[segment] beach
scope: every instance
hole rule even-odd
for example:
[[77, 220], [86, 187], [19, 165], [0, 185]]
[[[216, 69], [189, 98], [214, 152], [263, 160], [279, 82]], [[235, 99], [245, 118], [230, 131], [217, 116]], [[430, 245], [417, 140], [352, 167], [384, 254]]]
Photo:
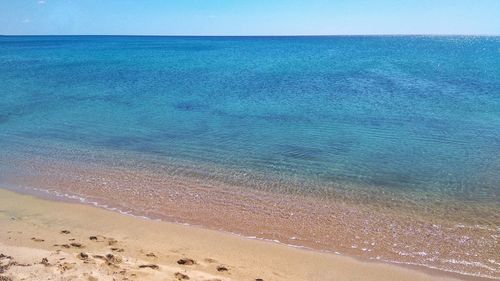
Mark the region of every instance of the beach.
[[[36, 269], [70, 276], [80, 267], [89, 273], [144, 279], [184, 278], [249, 280], [410, 280], [414, 278], [435, 278], [435, 272], [446, 277], [500, 279], [500, 213], [499, 188], [500, 82], [499, 36], [281, 36], [277, 37], [73, 36], [0, 36], [0, 187], [43, 200], [3, 191], [2, 249], [7, 249], [1, 262], [9, 275], [18, 277]], [[176, 262], [183, 258], [192, 259], [180, 265]]]
[[63, 280], [257, 280], [406, 280], [460, 280], [450, 276], [430, 274], [403, 267], [379, 263], [365, 262], [342, 256], [299, 249], [273, 243], [195, 227], [138, 218], [85, 205], [49, 201], [1, 189], [0, 194], [0, 259], [2, 280]]

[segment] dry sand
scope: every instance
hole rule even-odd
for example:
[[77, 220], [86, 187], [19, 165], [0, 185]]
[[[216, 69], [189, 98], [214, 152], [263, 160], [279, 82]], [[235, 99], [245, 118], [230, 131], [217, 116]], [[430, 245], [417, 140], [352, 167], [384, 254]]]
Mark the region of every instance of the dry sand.
[[85, 205], [49, 201], [0, 189], [0, 281], [9, 280], [214, 280], [337, 280], [382, 280], [386, 281], [417, 280], [457, 280], [450, 276], [429, 274], [425, 272], [389, 264], [365, 262], [347, 257], [294, 248], [269, 242], [243, 238], [235, 235], [194, 227], [137, 218]]

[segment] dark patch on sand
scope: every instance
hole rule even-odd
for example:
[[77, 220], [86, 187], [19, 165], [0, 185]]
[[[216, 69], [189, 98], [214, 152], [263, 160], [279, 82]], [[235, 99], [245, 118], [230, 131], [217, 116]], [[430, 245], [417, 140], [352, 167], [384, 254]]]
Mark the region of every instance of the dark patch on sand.
[[148, 268], [156, 270], [160, 269], [159, 268], [159, 266], [154, 264], [146, 264], [144, 265], [139, 265], [139, 268]]
[[51, 266], [51, 265], [48, 260], [47, 258], [42, 258], [41, 262], [39, 263], [45, 266]]
[[193, 259], [187, 258], [184, 258], [180, 259], [176, 262], [180, 265], [194, 265], [196, 263]]
[[4, 255], [5, 254], [0, 254], [0, 260], [5, 259], [14, 259], [10, 256]]
[[73, 242], [75, 243], [70, 243], [70, 246], [76, 248], [84, 248], [84, 246], [82, 244], [78, 243]]
[[77, 257], [78, 258], [82, 260], [88, 260], [89, 258], [88, 254], [87, 254], [83, 252], [82, 252], [78, 254]]
[[179, 280], [188, 280], [190, 279], [188, 275], [178, 272], [173, 275]]
[[114, 254], [107, 254], [106, 257], [107, 261], [115, 264], [119, 263], [123, 262], [122, 261], [121, 257], [113, 255]]
[[112, 246], [118, 243], [118, 241], [112, 238], [108, 238], [108, 245], [111, 246]]
[[58, 265], [59, 269], [61, 273], [75, 268], [76, 263], [71, 263], [65, 262], [63, 263]]
[[94, 258], [102, 260], [106, 262], [106, 265], [115, 267], [119, 267], [116, 265], [122, 262], [122, 258], [118, 256], [116, 256], [112, 254], [108, 254], [105, 256], [99, 255], [95, 255], [93, 256]]
[[228, 268], [224, 266], [217, 266], [217, 271], [220, 272], [227, 272], [228, 270]]

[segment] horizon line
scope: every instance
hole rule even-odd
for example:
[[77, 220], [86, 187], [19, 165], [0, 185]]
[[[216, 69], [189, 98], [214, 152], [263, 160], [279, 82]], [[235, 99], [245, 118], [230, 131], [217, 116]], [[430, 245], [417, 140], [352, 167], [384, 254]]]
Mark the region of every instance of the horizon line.
[[376, 37], [391, 36], [395, 37], [402, 36], [418, 36], [441, 37], [451, 36], [476, 37], [500, 37], [500, 34], [469, 34], [449, 33], [451, 34], [444, 33], [428, 34], [424, 33], [406, 34], [391, 33], [383, 34], [363, 34], [358, 34], [292, 34], [272, 35], [268, 34], [262, 35], [254, 34], [256, 35], [247, 34], [249, 35], [237, 35], [229, 34], [225, 35], [209, 34], [188, 34], [184, 35], [178, 34], [0, 34], [0, 36], [15, 36], [19, 37], [38, 36], [87, 36], [118, 37], [122, 36], [135, 37], [353, 37], [357, 36]]

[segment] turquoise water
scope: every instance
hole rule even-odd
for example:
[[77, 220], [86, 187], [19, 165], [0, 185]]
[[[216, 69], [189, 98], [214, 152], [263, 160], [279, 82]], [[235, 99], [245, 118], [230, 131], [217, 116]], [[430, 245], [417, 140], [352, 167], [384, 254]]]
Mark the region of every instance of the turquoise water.
[[[469, 223], [478, 222], [498, 230], [500, 196], [500, 37], [390, 37], [120, 37], [19, 37], [1, 36], [0, 41], [0, 160], [0, 183], [16, 184], [12, 177], [32, 174], [35, 170], [13, 164], [17, 158], [25, 161], [44, 158], [102, 162], [106, 165], [115, 165], [124, 159], [146, 169], [186, 163], [207, 171], [201, 178], [216, 178], [224, 183], [277, 193], [303, 194], [324, 199], [338, 197], [350, 202], [381, 202], [407, 196], [421, 205], [429, 200], [439, 205], [462, 203]], [[95, 158], [92, 151], [108, 151], [113, 157]], [[466, 207], [472, 203], [491, 207], [485, 211]], [[425, 208], [416, 208], [417, 215], [429, 215]]]
[[401, 189], [421, 190], [432, 189], [445, 195], [475, 200], [488, 200], [500, 190], [500, 39], [496, 37], [403, 37], [233, 38], [107, 37], [0, 37], [0, 127], [2, 151], [8, 149], [12, 134], [32, 142], [57, 140], [70, 145], [75, 143], [87, 146], [148, 153], [223, 165], [233, 168], [313, 178], [322, 181], [353, 181]]

